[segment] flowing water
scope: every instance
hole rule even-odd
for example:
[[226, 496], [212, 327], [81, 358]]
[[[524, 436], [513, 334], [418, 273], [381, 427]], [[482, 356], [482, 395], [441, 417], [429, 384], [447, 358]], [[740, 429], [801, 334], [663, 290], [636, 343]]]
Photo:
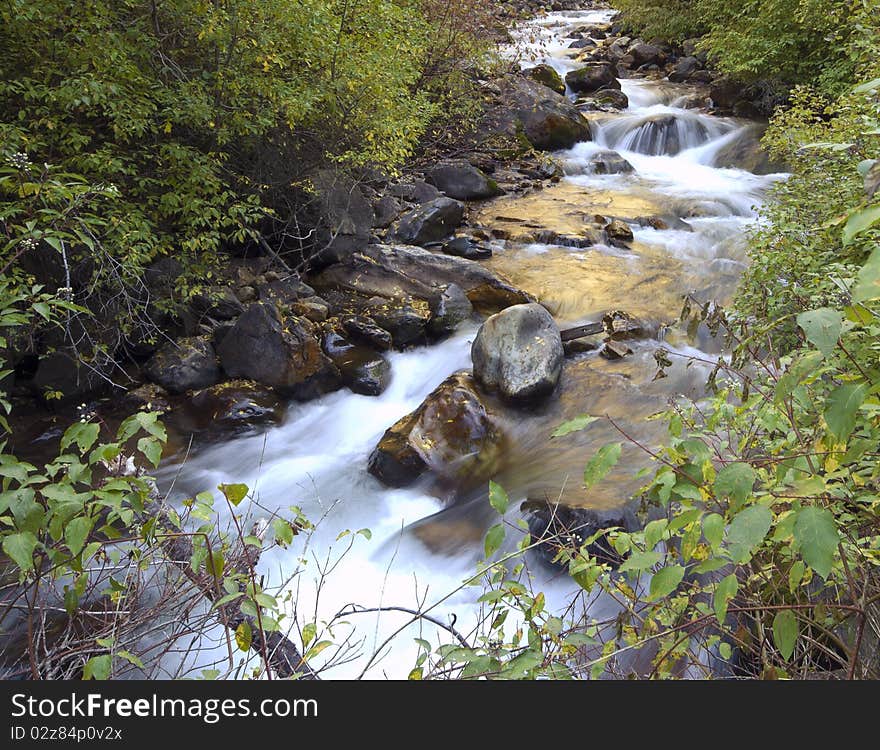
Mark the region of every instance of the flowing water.
[[[600, 508], [617, 508], [640, 484], [635, 472], [648, 463], [643, 452], [629, 444], [612, 475], [586, 496], [578, 487], [583, 464], [600, 445], [621, 438], [618, 428], [648, 444], [660, 439], [660, 424], [644, 420], [678, 395], [699, 396], [705, 375], [720, 351], [704, 329], [691, 338], [674, 324], [685, 293], [723, 301], [729, 298], [744, 265], [743, 235], [767, 186], [781, 175], [757, 176], [740, 169], [714, 167], [717, 154], [749, 125], [680, 106], [689, 89], [661, 81], [628, 78], [620, 81], [631, 105], [620, 113], [590, 113], [593, 139], [558, 155], [567, 175], [559, 184], [523, 197], [502, 197], [481, 208], [476, 221], [490, 228], [548, 229], [567, 236], [585, 236], [598, 219], [620, 218], [631, 227], [635, 239], [624, 248], [601, 244], [585, 248], [511, 240], [495, 242], [495, 254], [488, 266], [537, 296], [564, 326], [597, 319], [608, 310], [622, 309], [642, 319], [652, 336], [630, 343], [633, 354], [615, 362], [589, 352], [567, 361], [558, 397], [538, 408], [518, 412], [497, 408], [510, 447], [495, 477], [511, 495], [510, 522], [522, 516], [519, 500], [561, 498], [566, 504]], [[306, 543], [302, 534], [291, 548], [265, 554], [259, 566], [268, 584], [285, 585], [291, 596], [290, 623], [327, 622], [349, 605], [430, 609], [431, 616], [466, 633], [480, 619], [479, 588], [460, 586], [481, 556], [483, 534], [493, 519], [485, 496], [460, 498], [450, 505], [424, 488], [388, 489], [366, 472], [367, 457], [387, 427], [416, 407], [450, 373], [470, 367], [469, 349], [478, 325], [476, 321], [442, 343], [391, 355], [393, 383], [379, 398], [342, 391], [290, 408], [283, 423], [262, 433], [241, 437], [165, 461], [159, 483], [177, 499], [230, 482], [246, 482], [255, 492], [248, 511], [257, 517], [297, 505], [318, 527]], [[324, 673], [326, 677], [406, 677], [417, 653], [416, 636], [437, 643], [438, 631], [427, 621], [409, 627], [386, 647], [379, 646], [411, 616], [400, 611], [347, 616], [333, 631], [333, 639], [354, 646], [349, 659]], [[516, 35], [524, 66], [546, 61], [563, 74], [578, 65], [568, 47], [572, 28], [608, 22], [613, 11], [552, 13], [524, 26]], [[535, 589], [544, 591], [550, 608], [565, 608], [577, 585], [530, 559]], [[611, 417], [563, 440], [550, 440], [550, 432], [561, 422], [583, 412]], [[612, 149], [634, 167], [630, 174], [597, 174], [594, 160]], [[219, 639], [182, 667], [201, 667], [227, 654]], [[655, 350], [662, 344], [675, 362], [667, 378], [656, 380]], [[609, 602], [591, 602], [590, 616], [612, 611]], [[339, 654], [330, 648], [315, 660], [315, 667]], [[371, 535], [339, 535], [344, 531], [371, 530]]]

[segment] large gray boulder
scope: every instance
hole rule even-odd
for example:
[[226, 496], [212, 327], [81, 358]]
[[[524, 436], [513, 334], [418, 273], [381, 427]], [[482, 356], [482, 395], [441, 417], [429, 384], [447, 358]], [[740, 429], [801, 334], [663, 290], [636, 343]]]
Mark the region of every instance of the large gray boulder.
[[204, 388], [216, 384], [221, 375], [214, 349], [210, 341], [203, 337], [183, 338], [176, 342], [167, 342], [148, 360], [143, 369], [146, 376], [153, 382], [161, 386], [170, 393], [178, 394], [194, 389]]
[[437, 165], [426, 171], [425, 176], [426, 181], [434, 186], [451, 198], [461, 200], [477, 200], [491, 198], [502, 193], [496, 182], [479, 169], [466, 161], [460, 160], [452, 160]]
[[341, 387], [341, 379], [337, 369], [321, 349], [314, 325], [307, 319], [290, 315], [283, 323], [276, 307], [273, 303], [251, 303], [224, 336], [218, 347], [218, 353], [223, 370], [232, 378], [244, 378], [272, 387], [281, 394], [301, 399], [312, 398]]
[[591, 132], [587, 121], [576, 107], [567, 98], [532, 80], [519, 76], [507, 76], [498, 82], [502, 105], [500, 109], [500, 122], [494, 123], [496, 129], [514, 134], [521, 132], [532, 147], [541, 150], [557, 150], [570, 148], [579, 142], [591, 140]]
[[609, 88], [620, 89], [620, 84], [617, 78], [618, 71], [615, 65], [609, 62], [593, 62], [566, 74], [565, 83], [576, 93], [592, 92]]
[[471, 353], [475, 378], [482, 387], [500, 392], [506, 398], [516, 400], [528, 400], [546, 396], [554, 390], [561, 374], [564, 354], [560, 333], [550, 313], [538, 303], [511, 306], [488, 318], [480, 329], [473, 343]]
[[394, 235], [397, 240], [406, 244], [421, 245], [442, 240], [450, 236], [461, 223], [464, 213], [464, 205], [458, 201], [448, 197], [439, 197], [413, 209], [402, 216]]

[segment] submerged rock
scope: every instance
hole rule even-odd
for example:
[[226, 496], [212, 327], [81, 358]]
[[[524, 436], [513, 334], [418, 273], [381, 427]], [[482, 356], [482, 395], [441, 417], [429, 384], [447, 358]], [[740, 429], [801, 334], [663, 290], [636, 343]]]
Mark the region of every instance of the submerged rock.
[[397, 240], [406, 244], [421, 245], [441, 240], [451, 235], [460, 224], [464, 214], [464, 205], [458, 201], [447, 197], [439, 197], [421, 205], [403, 215], [400, 220], [394, 235]]
[[251, 381], [238, 380], [222, 383], [196, 392], [190, 400], [190, 406], [196, 411], [201, 428], [214, 428], [240, 430], [249, 428], [254, 425], [274, 423], [279, 422], [284, 412], [283, 406], [276, 395], [272, 390]]
[[339, 388], [342, 384], [339, 372], [321, 350], [314, 325], [308, 319], [291, 316], [282, 322], [276, 306], [270, 303], [261, 302], [250, 304], [233, 326], [224, 336], [217, 349], [223, 369], [231, 378], [245, 378], [271, 387], [284, 395], [307, 399]]
[[564, 355], [560, 333], [550, 313], [537, 303], [510, 307], [486, 320], [474, 340], [471, 352], [475, 379], [483, 388], [499, 391], [504, 397], [515, 400], [527, 400], [547, 396], [554, 390], [561, 374]]
[[472, 260], [483, 260], [492, 257], [492, 249], [488, 247], [476, 244], [468, 237], [461, 236], [448, 241], [443, 245], [442, 250], [445, 254], [461, 257]]
[[210, 341], [203, 337], [184, 338], [176, 342], [167, 342], [148, 360], [143, 369], [148, 378], [162, 387], [170, 393], [177, 394], [212, 385], [220, 379], [221, 374], [217, 362], [217, 356]]
[[337, 332], [329, 332], [324, 338], [322, 346], [325, 352], [341, 373], [343, 382], [352, 392], [364, 395], [375, 396], [380, 395], [389, 385], [391, 377], [391, 366], [386, 358], [374, 350], [362, 344], [353, 343]]
[[388, 486], [399, 487], [410, 485], [428, 471], [443, 484], [478, 484], [486, 481], [502, 451], [501, 434], [486, 409], [470, 375], [460, 372], [452, 375], [433, 391], [416, 410], [402, 418], [387, 430], [369, 459], [368, 471]]
[[617, 152], [610, 150], [606, 150], [595, 153], [589, 162], [595, 174], [628, 174], [635, 171], [633, 165]]

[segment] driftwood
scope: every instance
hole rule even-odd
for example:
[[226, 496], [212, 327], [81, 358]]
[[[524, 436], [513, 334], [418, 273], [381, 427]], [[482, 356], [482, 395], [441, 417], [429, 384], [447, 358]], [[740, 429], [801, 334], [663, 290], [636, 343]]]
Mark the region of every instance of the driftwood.
[[590, 323], [560, 331], [561, 341], [566, 342], [587, 336], [607, 332], [603, 322], [597, 322], [595, 323]]

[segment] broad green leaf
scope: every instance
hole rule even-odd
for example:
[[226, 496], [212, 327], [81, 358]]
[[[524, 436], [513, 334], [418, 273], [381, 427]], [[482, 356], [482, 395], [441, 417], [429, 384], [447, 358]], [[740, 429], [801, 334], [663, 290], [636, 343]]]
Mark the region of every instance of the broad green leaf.
[[720, 498], [729, 497], [739, 504], [744, 503], [751, 493], [756, 479], [755, 471], [749, 464], [738, 462], [729, 464], [720, 470], [717, 475], [713, 486], [716, 495]]
[[720, 580], [716, 586], [713, 601], [714, 610], [719, 624], [723, 625], [727, 615], [728, 606], [731, 599], [736, 595], [739, 585], [736, 574], [731, 574]]
[[78, 555], [85, 545], [93, 526], [93, 521], [90, 517], [80, 516], [71, 520], [66, 526], [64, 530], [64, 538], [70, 550], [73, 555]]
[[317, 633], [317, 627], [315, 623], [308, 623], [303, 626], [302, 632], [303, 650], [306, 650], [315, 638]]
[[842, 314], [838, 311], [827, 307], [804, 312], [797, 316], [797, 323], [803, 330], [808, 341], [821, 351], [824, 356], [829, 356], [837, 345], [842, 330]]
[[802, 582], [806, 567], [805, 564], [802, 560], [796, 560], [792, 565], [789, 571], [789, 587], [790, 593], [794, 594], [795, 592]]
[[491, 527], [486, 534], [484, 546], [485, 556], [487, 559], [498, 550], [505, 537], [505, 530], [503, 524], [499, 523]]
[[728, 529], [728, 546], [732, 561], [736, 563], [744, 563], [750, 559], [754, 551], [767, 535], [772, 523], [772, 513], [768, 508], [758, 505], [753, 505], [743, 510], [735, 515]]
[[162, 453], [162, 444], [157, 439], [150, 437], [145, 437], [138, 440], [138, 449], [150, 462], [153, 467], [158, 467]]
[[233, 506], [238, 506], [247, 495], [249, 490], [246, 484], [237, 483], [235, 484], [222, 484], [217, 487], [219, 489]]
[[790, 610], [781, 610], [775, 615], [772, 626], [774, 641], [783, 658], [787, 661], [792, 657], [799, 632], [799, 627], [796, 615]]
[[597, 417], [586, 414], [582, 414], [575, 418], [559, 425], [549, 437], [556, 438], [564, 436], [574, 432], [580, 431], [599, 419]]
[[587, 464], [584, 471], [584, 486], [588, 489], [606, 476], [611, 469], [618, 461], [620, 457], [622, 449], [622, 445], [620, 442], [602, 446]]
[[620, 572], [635, 571], [642, 571], [650, 568], [661, 560], [663, 556], [659, 553], [652, 551], [638, 552], [633, 553], [623, 562], [619, 568]]
[[713, 550], [717, 549], [720, 545], [723, 539], [725, 523], [723, 517], [716, 513], [711, 513], [704, 518], [702, 523], [703, 533], [707, 541]]
[[38, 540], [34, 534], [26, 530], [25, 532], [10, 534], [4, 537], [2, 547], [5, 554], [22, 570], [26, 572], [33, 569], [33, 553], [38, 544]]
[[871, 253], [868, 259], [859, 272], [856, 284], [853, 291], [852, 297], [853, 303], [861, 303], [880, 298], [880, 248], [875, 248]]
[[644, 531], [645, 549], [652, 550], [662, 538], [669, 525], [668, 520], [664, 518], [649, 522], [645, 527]]
[[880, 222], [880, 205], [872, 205], [861, 209], [851, 214], [848, 219], [843, 231], [843, 245], [849, 244], [860, 234], [866, 231], [878, 222]]
[[105, 655], [96, 656], [89, 659], [84, 666], [83, 671], [83, 679], [88, 680], [92, 679], [97, 680], [105, 680], [109, 679], [112, 665], [112, 658], [110, 654], [103, 654]]
[[826, 509], [813, 506], [802, 507], [798, 512], [794, 528], [794, 537], [805, 562], [823, 578], [827, 578], [832, 569], [834, 558], [840, 539], [833, 514]]
[[99, 431], [99, 425], [92, 423], [84, 423], [79, 421], [72, 424], [65, 432], [60, 443], [61, 450], [66, 450], [71, 444], [76, 443], [82, 452], [88, 451], [94, 444], [98, 437]]
[[115, 656], [119, 657], [124, 659], [133, 665], [141, 669], [145, 669], [145, 666], [142, 660], [137, 656], [126, 650], [123, 649], [116, 652]]
[[490, 480], [489, 485], [489, 502], [499, 515], [504, 515], [508, 508], [509, 504], [509, 497], [503, 488], [498, 484]]
[[655, 600], [662, 598], [672, 593], [678, 586], [684, 577], [685, 569], [680, 565], [675, 565], [666, 567], [655, 573], [650, 582], [650, 599]]
[[838, 386], [828, 397], [828, 405], [824, 413], [824, 417], [830, 432], [837, 441], [841, 443], [847, 439], [855, 427], [858, 409], [864, 402], [869, 390], [868, 384], [850, 384]]
[[275, 534], [275, 541], [283, 546], [287, 546], [293, 542], [294, 535], [294, 531], [290, 523], [284, 519], [276, 518], [273, 522], [273, 527]]

